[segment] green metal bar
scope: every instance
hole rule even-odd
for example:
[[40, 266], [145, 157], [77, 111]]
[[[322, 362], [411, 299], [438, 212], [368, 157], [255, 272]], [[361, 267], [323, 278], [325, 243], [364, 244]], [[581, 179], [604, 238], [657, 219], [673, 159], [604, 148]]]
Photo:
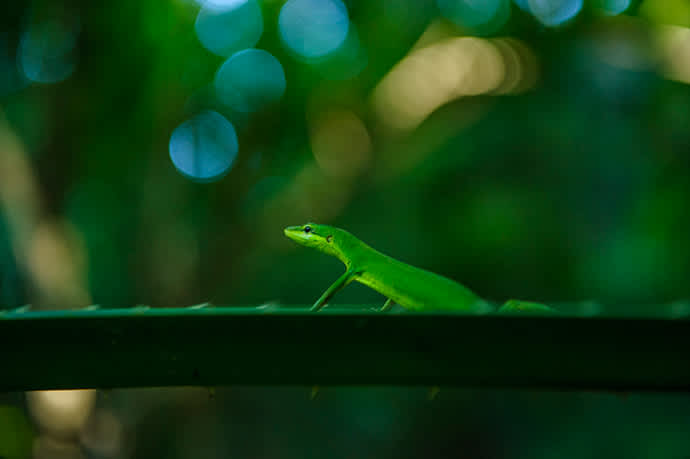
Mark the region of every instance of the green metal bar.
[[0, 314], [0, 391], [48, 389], [172, 386], [261, 385], [408, 385], [543, 388], [563, 390], [666, 391], [690, 391], [690, 324], [689, 320], [512, 316], [476, 316], [409, 313], [383, 314], [331, 308], [315, 314], [306, 309], [208, 308], [132, 308], [128, 309], [31, 312], [7, 312]]

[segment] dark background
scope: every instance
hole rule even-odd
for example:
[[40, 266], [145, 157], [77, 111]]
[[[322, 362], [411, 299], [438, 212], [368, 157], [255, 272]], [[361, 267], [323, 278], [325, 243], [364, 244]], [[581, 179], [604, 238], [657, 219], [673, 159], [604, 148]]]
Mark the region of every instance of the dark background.
[[[2, 7], [0, 37], [0, 305], [8, 309], [30, 303], [36, 308], [101, 307], [182, 306], [210, 301], [221, 305], [310, 305], [341, 272], [340, 262], [292, 243], [282, 235], [283, 227], [313, 221], [343, 227], [386, 254], [455, 279], [496, 302], [514, 298], [553, 303], [591, 300], [633, 313], [690, 298], [689, 191], [690, 91], [690, 7], [685, 1], [535, 0], [514, 3], [416, 0], [323, 2], [297, 1], [302, 16], [280, 19], [284, 1], [205, 3], [207, 20], [194, 0], [123, 1], [111, 5], [73, 1], [10, 2]], [[312, 401], [309, 388], [219, 388], [211, 399], [204, 389], [32, 393], [0, 395], [0, 457], [578, 457], [688, 457], [689, 399], [684, 396], [506, 392], [444, 388], [429, 402], [427, 388], [323, 388]], [[236, 66], [221, 83], [221, 65], [246, 47], [267, 51], [275, 59]], [[351, 285], [332, 302], [380, 304], [384, 298], [363, 286]], [[187, 174], [170, 157], [177, 128], [195, 136], [186, 146]], [[232, 163], [213, 178], [197, 176], [209, 158]], [[224, 144], [230, 123], [237, 135], [236, 151]], [[347, 24], [347, 37], [341, 46], [330, 47]]]

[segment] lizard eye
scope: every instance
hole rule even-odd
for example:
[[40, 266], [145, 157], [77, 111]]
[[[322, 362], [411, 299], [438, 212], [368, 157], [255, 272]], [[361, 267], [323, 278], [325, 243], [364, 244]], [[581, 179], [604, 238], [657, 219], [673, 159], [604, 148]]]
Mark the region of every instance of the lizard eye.
[[312, 228], [308, 225], [304, 227], [304, 232], [307, 233], [311, 232]]

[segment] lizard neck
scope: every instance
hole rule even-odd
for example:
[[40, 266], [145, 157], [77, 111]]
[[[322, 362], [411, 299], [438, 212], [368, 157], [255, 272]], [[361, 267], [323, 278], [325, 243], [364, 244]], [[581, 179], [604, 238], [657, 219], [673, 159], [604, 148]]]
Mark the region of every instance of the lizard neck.
[[335, 243], [334, 254], [339, 260], [345, 264], [348, 270], [353, 269], [358, 270], [364, 265], [366, 261], [382, 255], [377, 251], [351, 234], [341, 230], [342, 232]]

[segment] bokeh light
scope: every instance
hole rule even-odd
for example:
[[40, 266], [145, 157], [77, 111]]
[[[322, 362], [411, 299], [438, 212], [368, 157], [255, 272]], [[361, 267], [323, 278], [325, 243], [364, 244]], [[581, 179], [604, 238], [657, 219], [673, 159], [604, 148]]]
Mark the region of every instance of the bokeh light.
[[590, 39], [580, 41], [573, 49], [573, 61], [577, 63], [578, 68], [577, 72], [581, 81], [587, 80], [592, 90], [598, 91], [600, 99], [628, 106], [639, 106], [649, 100], [647, 88], [657, 79], [652, 73], [657, 63], [651, 57], [649, 44], [639, 38], [646, 28], [637, 19], [616, 20], [614, 24], [606, 20], [599, 29], [594, 29]]
[[195, 28], [198, 39], [206, 49], [215, 54], [226, 57], [242, 49], [253, 47], [259, 40], [263, 32], [263, 19], [261, 9], [256, 0], [210, 0], [203, 2], [204, 6], [200, 11], [195, 22]]
[[30, 25], [24, 33], [19, 44], [17, 60], [19, 68], [25, 77], [32, 81], [40, 83], [56, 83], [64, 80], [72, 74], [75, 68], [75, 48], [77, 36], [77, 30], [76, 26], [71, 27], [64, 22], [53, 20]]
[[88, 456], [84, 452], [81, 446], [70, 438], [62, 438], [46, 435], [41, 435], [33, 441], [31, 459], [86, 459]]
[[528, 0], [513, 0], [514, 4], [518, 6], [521, 10], [528, 12], [530, 11]]
[[89, 305], [91, 300], [86, 283], [87, 261], [86, 247], [82, 235], [79, 230], [67, 221], [55, 221], [46, 219], [38, 223], [30, 235], [29, 244], [27, 248], [27, 264], [37, 288], [46, 303], [52, 307], [70, 304]]
[[666, 78], [677, 81], [690, 84], [690, 57], [690, 29], [684, 27], [674, 26], [660, 26], [657, 31], [656, 36], [657, 47], [661, 60], [661, 71]]
[[357, 30], [354, 24], [350, 24], [347, 36], [345, 42], [336, 50], [332, 53], [321, 59], [315, 59], [308, 62], [316, 69], [320, 75], [329, 80], [341, 81], [356, 77], [368, 65], [368, 57], [366, 49], [361, 44]]
[[461, 27], [469, 29], [477, 33], [485, 34], [494, 32], [506, 23], [510, 15], [510, 0], [437, 0], [437, 4], [443, 15], [450, 20]]
[[280, 36], [286, 46], [298, 56], [309, 59], [322, 57], [334, 51], [341, 46], [347, 37], [349, 26], [349, 19], [346, 7], [340, 0], [288, 0], [281, 9], [279, 16], [279, 30]]
[[320, 168], [328, 175], [345, 177], [354, 176], [363, 170], [368, 164], [370, 159], [371, 141], [367, 130], [363, 122], [353, 113], [347, 110], [331, 110], [314, 116], [310, 128], [310, 142], [313, 154]]
[[45, 308], [85, 306], [91, 304], [91, 298], [86, 283], [88, 257], [81, 232], [70, 223], [57, 216], [45, 218], [41, 211], [44, 200], [39, 190], [38, 181], [26, 148], [0, 116], [0, 186], [0, 202], [3, 218], [1, 224], [7, 231], [8, 238], [16, 258], [21, 267], [22, 275], [30, 279], [32, 286], [29, 298], [36, 308]]
[[93, 454], [99, 457], [118, 457], [121, 452], [124, 434], [122, 423], [112, 412], [102, 409], [94, 411], [90, 420], [85, 426], [80, 437], [82, 445]]
[[286, 85], [285, 73], [281, 64], [275, 57], [266, 51], [257, 49], [248, 49], [237, 53], [225, 61], [217, 72], [214, 82], [217, 95], [222, 102], [236, 111], [246, 113], [254, 112], [278, 101], [285, 91]]
[[95, 402], [96, 390], [56, 390], [54, 391], [35, 391], [27, 393], [27, 404], [32, 415], [41, 428], [57, 436], [72, 436], [82, 428], [90, 415]]
[[217, 180], [228, 172], [238, 153], [238, 141], [235, 129], [231, 123], [220, 114], [214, 111], [205, 111], [181, 124], [172, 132], [169, 144], [169, 152], [171, 160], [179, 172], [196, 181], [208, 182]]
[[536, 84], [538, 77], [538, 66], [537, 57], [529, 47], [519, 40], [512, 38], [500, 38], [498, 39], [492, 39], [491, 42], [501, 54], [504, 67], [504, 75], [503, 80], [499, 86], [493, 91], [497, 94], [520, 94], [530, 89]]
[[226, 10], [240, 5], [246, 3], [246, 0], [195, 0], [199, 6], [204, 7], [215, 10]]
[[615, 16], [621, 13], [628, 9], [631, 4], [631, 0], [592, 0], [592, 5], [599, 11], [605, 15]]
[[527, 0], [530, 12], [542, 23], [547, 26], [559, 26], [574, 18], [581, 11], [583, 4], [583, 0]]
[[385, 125], [395, 130], [409, 130], [415, 128], [434, 111], [441, 106], [462, 96], [476, 95], [496, 90], [505, 79], [505, 67], [502, 54], [490, 41], [471, 37], [446, 39], [413, 52], [394, 67], [374, 91], [373, 102], [376, 112]]
[[639, 72], [645, 72], [651, 70], [655, 66], [657, 58], [653, 55], [653, 46], [649, 41], [647, 37], [649, 33], [648, 25], [643, 21], [627, 17], [623, 19], [618, 19], [613, 23], [606, 22], [602, 25], [601, 30], [597, 30], [594, 34], [591, 41], [583, 40], [583, 46], [591, 46], [598, 59], [613, 67]]

